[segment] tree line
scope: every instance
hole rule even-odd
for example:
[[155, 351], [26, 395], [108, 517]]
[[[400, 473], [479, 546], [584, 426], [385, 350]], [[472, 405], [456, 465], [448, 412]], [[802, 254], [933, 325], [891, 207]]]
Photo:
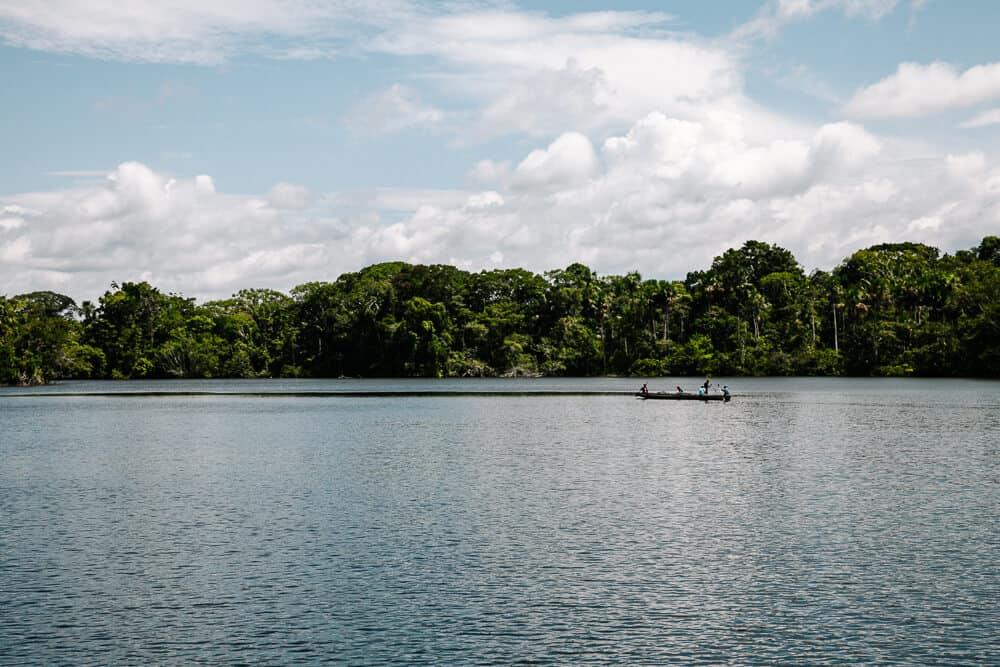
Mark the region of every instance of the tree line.
[[472, 273], [450, 266], [383, 262], [326, 282], [308, 282], [285, 293], [268, 289], [245, 289], [228, 299], [199, 303], [180, 294], [166, 294], [146, 282], [113, 284], [95, 304], [45, 290], [0, 299], [0, 384], [34, 384], [62, 378], [434, 377], [628, 374], [637, 376], [704, 375], [1000, 376], [1000, 237], [988, 236], [975, 248], [942, 255], [938, 249], [918, 243], [886, 243], [855, 252], [834, 269], [806, 274], [789, 250], [754, 240], [716, 257], [708, 270], [690, 272], [684, 280], [643, 279], [638, 272], [600, 276], [580, 262], [539, 275], [522, 269], [497, 269]]

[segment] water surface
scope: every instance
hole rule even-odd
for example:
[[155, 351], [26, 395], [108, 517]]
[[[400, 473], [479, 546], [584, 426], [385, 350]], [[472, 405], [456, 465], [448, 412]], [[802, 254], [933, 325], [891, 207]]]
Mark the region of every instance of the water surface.
[[[732, 379], [732, 403], [639, 401], [629, 395], [642, 381], [614, 379], [587, 380], [375, 381], [261, 381], [66, 383], [38, 389], [0, 389], [0, 662], [7, 664], [290, 663], [539, 664], [987, 664], [1000, 662], [1000, 539], [997, 520], [1000, 503], [1000, 383], [967, 381]], [[695, 379], [648, 380], [651, 390], [698, 385]]]

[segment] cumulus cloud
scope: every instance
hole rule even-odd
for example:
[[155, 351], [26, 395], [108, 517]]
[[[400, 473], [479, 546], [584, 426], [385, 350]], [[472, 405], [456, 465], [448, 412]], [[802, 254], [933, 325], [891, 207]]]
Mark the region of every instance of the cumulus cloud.
[[[387, 260], [448, 263], [472, 270], [503, 265], [542, 271], [581, 260], [602, 273], [638, 270], [648, 277], [680, 277], [752, 237], [790, 248], [807, 267], [830, 268], [858, 247], [902, 239], [927, 242], [947, 250], [971, 246], [1000, 225], [1000, 170], [987, 154], [903, 150], [899, 142], [877, 137], [856, 122], [833, 122], [818, 127], [793, 122], [753, 103], [744, 94], [742, 53], [727, 41], [713, 42], [671, 33], [674, 17], [656, 12], [603, 12], [554, 16], [511, 9], [507, 3], [451, 3], [429, 7], [393, 0], [366, 3], [252, 0], [236, 4], [129, 2], [67, 0], [0, 2], [0, 41], [6, 44], [110, 59], [211, 64], [241, 54], [310, 60], [350, 51], [418, 59], [434, 66], [363, 98], [352, 120], [368, 133], [454, 127], [453, 141], [468, 142], [514, 134], [526, 142], [517, 159], [484, 159], [468, 166], [465, 189], [376, 188], [349, 192], [316, 192], [286, 181], [249, 195], [220, 191], [211, 175], [175, 176], [130, 161], [103, 175], [60, 190], [0, 196], [0, 283], [8, 294], [50, 288], [80, 298], [96, 298], [112, 280], [149, 280], [163, 289], [205, 298], [224, 297], [243, 287], [287, 288]], [[982, 103], [1000, 94], [1000, 65], [984, 65], [961, 72], [949, 64], [908, 64], [883, 81], [859, 90], [845, 108], [851, 118], [921, 115]], [[897, 8], [897, 0], [774, 0], [731, 36], [754, 39], [775, 34], [784, 26], [828, 11], [877, 21]], [[433, 89], [464, 109], [460, 117], [429, 103]], [[962, 123], [968, 129], [1000, 122], [995, 109]], [[918, 163], [906, 159], [914, 152], [927, 157]]]
[[298, 186], [281, 182], [260, 196], [219, 192], [209, 176], [179, 177], [157, 172], [140, 163], [123, 163], [100, 182], [63, 190], [0, 197], [0, 280], [9, 294], [49, 288], [79, 298], [96, 298], [112, 280], [148, 280], [161, 288], [203, 298], [225, 297], [241, 288], [259, 286], [285, 289], [310, 280], [328, 280], [371, 263], [389, 260], [451, 264], [474, 271], [504, 264], [541, 272], [580, 260], [603, 274], [638, 270], [648, 277], [682, 277], [687, 271], [708, 266], [714, 256], [751, 238], [778, 244], [793, 251], [806, 267], [831, 268], [852, 251], [876, 243], [902, 239], [929, 243], [948, 251], [972, 246], [1000, 225], [1000, 168], [983, 153], [944, 155], [914, 164], [901, 149], [850, 123], [825, 124], [801, 139], [762, 141], [745, 133], [743, 119], [725, 112], [698, 123], [654, 112], [595, 146], [583, 134], [567, 133], [528, 154], [512, 169], [481, 163], [472, 170], [503, 174], [491, 187], [473, 190], [393, 190], [315, 195]]
[[8, 205], [0, 207], [0, 229], [9, 230], [16, 229], [24, 225], [24, 217], [30, 214], [29, 210], [17, 205]]
[[598, 168], [597, 157], [588, 138], [578, 133], [567, 133], [560, 136], [546, 148], [533, 151], [516, 167], [512, 179], [512, 186], [517, 189], [532, 189], [536, 190], [565, 188], [580, 184], [593, 176]]
[[497, 191], [487, 191], [471, 195], [468, 199], [465, 206], [466, 210], [473, 209], [481, 209], [501, 206], [505, 203], [503, 198]]
[[495, 161], [487, 159], [478, 162], [469, 170], [466, 176], [466, 180], [473, 184], [495, 186], [507, 183], [511, 172], [511, 163], [508, 161]]
[[[570, 58], [563, 67], [530, 72], [510, 82], [503, 92], [489, 101], [481, 113], [475, 133], [480, 136], [516, 132], [539, 136], [550, 135], [565, 128], [567, 118], [578, 119], [592, 119], [591, 125], [599, 123], [609, 113], [613, 91], [603, 70], [597, 67], [582, 69], [575, 58]], [[552, 103], [539, 105], [540, 91]]]
[[4, 248], [31, 248], [16, 260], [8, 256], [1, 281], [14, 291], [36, 289], [38, 284], [55, 289], [67, 286], [91, 299], [112, 281], [148, 277], [169, 289], [214, 291], [216, 287], [209, 276], [252, 252], [254, 245], [274, 241], [273, 231], [282, 221], [278, 211], [262, 200], [217, 193], [209, 175], [182, 180], [159, 173], [140, 163], [120, 164], [102, 183], [68, 190], [17, 195], [13, 211], [17, 224], [0, 232], [0, 245]]
[[852, 172], [862, 167], [881, 152], [882, 148], [881, 142], [862, 127], [853, 123], [839, 122], [822, 126], [816, 135], [810, 149], [817, 171], [821, 173], [828, 169]]
[[611, 174], [618, 170], [627, 175], [638, 172], [643, 179], [652, 177], [681, 191], [717, 192], [724, 191], [755, 198], [796, 190], [817, 179], [847, 174], [878, 154], [881, 149], [879, 141], [859, 126], [846, 123], [829, 124], [821, 127], [812, 138], [800, 140], [776, 140], [765, 143], [753, 142], [746, 137], [740, 119], [727, 114], [716, 116], [703, 124], [668, 118], [661, 113], [653, 113], [637, 123], [626, 136], [608, 138], [605, 143], [605, 155], [613, 166]]
[[973, 152], [964, 154], [946, 156], [945, 160], [945, 164], [950, 174], [961, 179], [971, 181], [982, 175], [988, 165], [984, 154], [980, 152]]
[[[714, 256], [753, 237], [791, 249], [807, 267], [831, 268], [854, 250], [877, 243], [905, 239], [929, 243], [947, 250], [972, 246], [1000, 221], [998, 201], [1000, 170], [980, 155], [943, 157], [916, 165], [856, 124], [826, 124], [801, 141], [754, 142], [741, 129], [740, 119], [723, 114], [703, 125], [654, 113], [637, 122], [627, 133], [606, 138], [595, 166], [571, 177], [561, 177], [567, 161], [552, 158], [573, 153], [554, 144], [531, 154], [518, 167], [531, 165], [531, 177], [493, 195], [469, 199], [491, 205], [426, 207], [408, 216], [380, 235], [384, 246], [432, 261], [446, 261], [474, 269], [492, 266], [491, 257], [539, 271], [581, 261], [604, 273], [637, 269], [647, 276], [680, 277], [689, 270], [709, 265]], [[575, 137], [564, 142], [582, 149], [583, 141]]]
[[925, 116], [952, 109], [968, 107], [1000, 96], [1000, 62], [976, 66], [960, 72], [950, 63], [935, 62], [928, 65], [913, 63], [903, 63], [898, 66], [896, 73], [872, 85], [859, 89], [845, 106], [844, 111], [851, 116], [863, 118], [908, 118]]

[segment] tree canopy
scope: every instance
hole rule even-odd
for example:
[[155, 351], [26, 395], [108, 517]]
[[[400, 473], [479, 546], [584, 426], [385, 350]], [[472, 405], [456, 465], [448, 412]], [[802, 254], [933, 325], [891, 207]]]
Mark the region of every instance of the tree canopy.
[[45, 291], [0, 298], [0, 384], [31, 384], [62, 378], [355, 377], [549, 375], [857, 375], [1000, 376], [1000, 237], [988, 236], [977, 247], [942, 256], [938, 249], [916, 243], [885, 243], [857, 251], [832, 270], [807, 275], [789, 250], [755, 240], [717, 256], [708, 269], [689, 273], [684, 281], [645, 280], [636, 272], [602, 277], [580, 262], [538, 275], [522, 269], [499, 269], [472, 273], [447, 265], [376, 264], [327, 282], [306, 282], [285, 294], [271, 289], [245, 289], [224, 300], [201, 303], [177, 294], [165, 294], [147, 282], [112, 284], [96, 304]]

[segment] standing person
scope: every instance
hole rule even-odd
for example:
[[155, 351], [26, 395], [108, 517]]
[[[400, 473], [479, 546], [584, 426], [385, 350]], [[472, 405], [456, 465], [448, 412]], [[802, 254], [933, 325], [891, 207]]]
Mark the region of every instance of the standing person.
[[640, 394], [644, 394], [648, 393], [647, 383], [644, 383], [640, 389]]
[[710, 378], [706, 378], [706, 379], [702, 386], [704, 390], [704, 393], [707, 394], [711, 385], [711, 383]]

